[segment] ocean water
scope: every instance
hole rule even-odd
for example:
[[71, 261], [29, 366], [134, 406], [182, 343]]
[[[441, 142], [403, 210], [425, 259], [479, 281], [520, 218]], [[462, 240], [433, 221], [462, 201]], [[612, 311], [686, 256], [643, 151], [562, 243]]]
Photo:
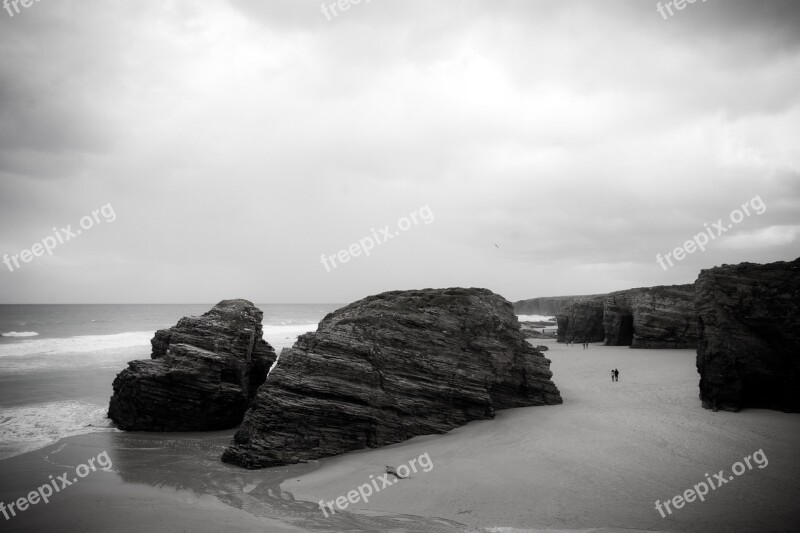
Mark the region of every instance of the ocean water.
[[[156, 330], [173, 326], [181, 317], [201, 314], [212, 308], [213, 304], [194, 305], [0, 305], [0, 439], [0, 460], [34, 450], [67, 436], [96, 431], [115, 431], [106, 415], [113, 379], [124, 368], [129, 360], [150, 358], [150, 340]], [[334, 304], [262, 304], [264, 337], [278, 352], [292, 345], [298, 335], [315, 329], [324, 315], [342, 306]]]

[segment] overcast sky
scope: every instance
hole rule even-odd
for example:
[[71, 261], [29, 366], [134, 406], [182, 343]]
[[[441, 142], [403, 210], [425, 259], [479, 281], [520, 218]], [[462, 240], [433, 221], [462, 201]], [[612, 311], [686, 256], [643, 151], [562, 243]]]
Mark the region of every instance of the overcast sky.
[[[700, 0], [664, 19], [654, 1], [374, 0], [323, 14], [319, 0], [73, 1], [42, 0], [0, 12], [0, 251], [10, 263], [0, 265], [0, 303], [211, 303], [236, 296], [259, 302], [348, 302], [386, 290], [454, 286], [486, 287], [512, 300], [538, 296], [597, 293], [633, 287], [693, 282], [701, 269], [725, 263], [786, 261], [800, 256], [800, 2]], [[726, 231], [680, 261], [661, 267], [655, 255], [669, 253], [722, 218]], [[358, 241], [379, 238], [387, 225], [393, 237], [364, 255]], [[325, 265], [321, 259], [353, 246], [360, 255]], [[751, 213], [732, 225], [729, 214], [746, 202]], [[50, 244], [52, 256], [33, 244]]]

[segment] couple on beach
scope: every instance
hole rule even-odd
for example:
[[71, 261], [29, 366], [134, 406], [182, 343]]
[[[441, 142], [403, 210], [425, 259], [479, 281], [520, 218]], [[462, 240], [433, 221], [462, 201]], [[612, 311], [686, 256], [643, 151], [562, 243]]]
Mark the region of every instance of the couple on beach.
[[[589, 342], [582, 342], [582, 345], [584, 349], [588, 349], [589, 345]], [[568, 341], [567, 344], [569, 347], [570, 345], [574, 346], [574, 340], [572, 341]]]
[[611, 372], [611, 376], [612, 382], [617, 381], [619, 381], [619, 371], [616, 369], [612, 369]]

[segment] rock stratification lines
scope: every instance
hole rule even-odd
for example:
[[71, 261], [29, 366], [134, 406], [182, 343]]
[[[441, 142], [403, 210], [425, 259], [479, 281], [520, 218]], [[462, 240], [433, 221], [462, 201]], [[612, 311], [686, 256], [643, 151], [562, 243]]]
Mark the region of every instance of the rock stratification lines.
[[523, 339], [511, 303], [488, 290], [455, 288], [388, 292], [360, 300], [324, 317], [317, 331], [301, 336], [292, 349], [286, 349], [247, 413], [233, 443], [223, 454], [223, 461], [254, 468], [285, 464], [328, 456], [362, 448], [383, 446], [423, 434], [443, 433], [473, 420], [493, 418], [496, 409], [561, 403], [560, 393], [551, 380], [550, 361]]

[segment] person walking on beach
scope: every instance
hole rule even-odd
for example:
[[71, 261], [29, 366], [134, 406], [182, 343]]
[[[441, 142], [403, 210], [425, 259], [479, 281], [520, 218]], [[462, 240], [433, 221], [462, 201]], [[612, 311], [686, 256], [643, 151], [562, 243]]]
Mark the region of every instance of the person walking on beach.
[[615, 381], [619, 382], [619, 373], [618, 369], [615, 368], [613, 372], [614, 372], [614, 375]]
[[613, 383], [615, 380], [615, 372], [613, 368], [610, 372], [611, 374], [611, 379]]

